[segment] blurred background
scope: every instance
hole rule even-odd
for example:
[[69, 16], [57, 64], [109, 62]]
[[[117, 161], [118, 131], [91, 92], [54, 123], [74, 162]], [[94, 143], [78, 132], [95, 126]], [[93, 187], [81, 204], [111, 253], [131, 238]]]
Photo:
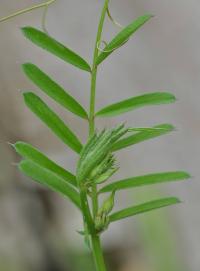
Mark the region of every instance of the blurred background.
[[[116, 209], [159, 197], [163, 195], [177, 195], [184, 202], [178, 206], [168, 208], [135, 217], [112, 225], [103, 236], [103, 244], [109, 271], [198, 271], [200, 267], [200, 218], [199, 213], [200, 199], [199, 195], [200, 187], [198, 178], [200, 174], [200, 126], [199, 122], [200, 106], [199, 88], [200, 84], [200, 3], [196, 0], [175, 0], [171, 1], [149, 0], [112, 0], [110, 6], [111, 14], [124, 26], [138, 16], [151, 12], [155, 17], [139, 31], [125, 46], [114, 53], [104, 62], [99, 71], [97, 93], [97, 108], [141, 93], [155, 91], [171, 91], [177, 96], [178, 102], [172, 105], [145, 108], [128, 113], [117, 118], [110, 118], [96, 121], [98, 128], [109, 127], [124, 121], [130, 126], [150, 126], [162, 123], [172, 123], [178, 128], [174, 133], [142, 143], [117, 153], [117, 157], [121, 168], [115, 179], [169, 170], [188, 170], [194, 178], [190, 181], [180, 183], [136, 189], [118, 193], [118, 203]], [[81, 214], [67, 201], [56, 194], [32, 182], [18, 172], [16, 164], [20, 159], [6, 142], [27, 141], [39, 148], [51, 158], [73, 172], [76, 166], [77, 156], [73, 153], [52, 134], [25, 106], [20, 92], [24, 90], [33, 90], [46, 100], [63, 118], [84, 142], [87, 136], [87, 124], [72, 114], [62, 109], [45, 96], [33, 85], [29, 82], [22, 72], [21, 64], [25, 62], [33, 62], [54, 78], [62, 85], [87, 108], [89, 96], [89, 75], [63, 62], [33, 45], [22, 36], [20, 27], [30, 25], [41, 28], [42, 10], [37, 10], [0, 24], [0, 173], [0, 270], [5, 271], [93, 271], [94, 267], [90, 255], [81, 237], [76, 231], [82, 229]], [[91, 63], [92, 55], [99, 15], [103, 0], [59, 0], [49, 8], [47, 19], [47, 29], [52, 36], [79, 53]], [[37, 0], [0, 0], [0, 17], [41, 2]], [[107, 19], [103, 36], [108, 42], [119, 30]]]

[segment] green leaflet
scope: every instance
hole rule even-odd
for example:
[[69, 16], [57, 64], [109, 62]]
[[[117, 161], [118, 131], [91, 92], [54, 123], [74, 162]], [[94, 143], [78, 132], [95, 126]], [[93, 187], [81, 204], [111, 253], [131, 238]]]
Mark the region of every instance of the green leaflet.
[[172, 103], [176, 101], [176, 99], [174, 95], [170, 93], [164, 92], [156, 92], [154, 93], [149, 93], [139, 96], [134, 97], [108, 106], [102, 109], [96, 113], [96, 116], [101, 117], [110, 117], [114, 116], [134, 110], [141, 107], [146, 106], [156, 105]]
[[24, 27], [23, 26], [22, 31], [26, 38], [27, 38], [35, 44], [40, 47], [55, 55], [65, 61], [81, 69], [86, 71], [91, 72], [91, 69], [88, 63], [82, 58], [74, 52], [57, 41], [45, 33], [35, 28], [31, 27]]
[[164, 128], [148, 127], [135, 127], [133, 128], [129, 128], [128, 131], [131, 132], [149, 132], [162, 131], [166, 131], [166, 129]]
[[[176, 128], [170, 124], [163, 124], [155, 126], [154, 125], [155, 130], [150, 131], [145, 131], [139, 132], [130, 136], [124, 138], [115, 143], [113, 147], [112, 148], [113, 151], [116, 151], [130, 146], [144, 141], [156, 137], [166, 134], [174, 130]], [[157, 128], [161, 128], [162, 129], [157, 129]]]
[[81, 209], [79, 193], [64, 181], [60, 177], [49, 170], [41, 167], [39, 165], [32, 162], [28, 160], [25, 160], [21, 162], [20, 161], [19, 168], [23, 173], [37, 182], [41, 184], [47, 185], [49, 188], [56, 192], [58, 192], [67, 197], [80, 209]]
[[162, 183], [175, 181], [179, 181], [190, 178], [190, 175], [186, 172], [180, 171], [176, 171], [178, 172], [170, 172], [158, 173], [141, 176], [134, 177], [126, 179], [109, 184], [101, 189], [99, 192], [102, 193], [109, 192], [115, 190], [121, 190], [135, 187], [147, 185]]
[[110, 222], [113, 222], [119, 220], [124, 219], [128, 217], [132, 216], [146, 212], [156, 209], [171, 205], [175, 204], [180, 203], [180, 200], [178, 198], [172, 197], [168, 197], [170, 198], [165, 198], [151, 201], [143, 204], [138, 205], [125, 209], [122, 210], [112, 214], [112, 215], [109, 216]]
[[34, 65], [30, 63], [26, 63], [22, 65], [25, 73], [30, 80], [34, 83], [43, 91], [49, 96], [62, 106], [70, 111], [75, 114], [85, 119], [89, 118], [88, 117], [86, 112], [82, 106], [70, 95], [60, 86], [54, 81], [46, 74], [35, 65]]
[[98, 65], [106, 58], [116, 49], [122, 46], [130, 37], [133, 33], [134, 33], [142, 26], [151, 18], [154, 16], [150, 15], [146, 14], [148, 15], [141, 16], [135, 20], [121, 31], [103, 50], [103, 51], [98, 57], [96, 63], [96, 65]]
[[73, 150], [79, 154], [82, 148], [82, 145], [76, 136], [64, 123], [40, 98], [38, 96], [31, 92], [27, 92], [22, 95], [24, 95], [24, 99], [26, 104], [30, 109], [33, 112], [53, 131], [59, 138]]
[[77, 186], [76, 181], [76, 177], [71, 173], [55, 163], [42, 153], [34, 147], [27, 143], [23, 142], [17, 142], [17, 143], [13, 145], [17, 153], [21, 155], [22, 157], [31, 161], [37, 164], [41, 167], [43, 167], [51, 171], [55, 174], [62, 178], [65, 181], [75, 186]]

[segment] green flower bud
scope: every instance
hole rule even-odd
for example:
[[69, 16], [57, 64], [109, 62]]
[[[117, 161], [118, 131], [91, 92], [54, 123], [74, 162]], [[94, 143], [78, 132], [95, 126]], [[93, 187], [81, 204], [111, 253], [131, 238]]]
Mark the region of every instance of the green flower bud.
[[98, 233], [100, 233], [104, 231], [108, 228], [110, 222], [108, 217], [104, 214], [100, 214], [102, 215], [97, 215], [95, 219], [95, 228]]
[[120, 125], [120, 126], [114, 129], [108, 130], [103, 130], [98, 136], [96, 132], [91, 138], [90, 138], [88, 142], [84, 147], [80, 155], [80, 159], [78, 163], [77, 170], [77, 175], [76, 173], [78, 183], [85, 182], [92, 180], [96, 177], [99, 176], [112, 168], [113, 170], [115, 160], [111, 152], [112, 147], [115, 142], [129, 130], [124, 128], [124, 125]]
[[101, 232], [107, 229], [110, 223], [108, 215], [112, 210], [114, 206], [115, 191], [113, 191], [109, 197], [103, 202], [102, 206], [98, 212], [98, 213], [95, 219], [95, 228], [97, 232]]
[[102, 161], [106, 156], [109, 150], [110, 139], [110, 133], [109, 133], [105, 131], [98, 136], [96, 135], [89, 140], [89, 141], [83, 149], [81, 153], [80, 158], [78, 165], [77, 172], [77, 178], [78, 182], [86, 181], [90, 173], [98, 164], [102, 162]]
[[112, 154], [108, 154], [102, 161], [99, 165], [94, 168], [90, 174], [89, 177], [90, 180], [94, 180], [100, 176], [105, 173], [109, 170], [110, 170], [110, 168], [114, 167], [115, 160], [113, 155]]
[[103, 214], [102, 213], [106, 215], [108, 215], [112, 210], [114, 206], [115, 195], [115, 191], [113, 191], [109, 197], [104, 201], [102, 206], [100, 210], [99, 209], [99, 214]]
[[95, 182], [96, 184], [100, 184], [108, 180], [119, 168], [117, 166], [116, 168], [112, 168], [110, 169], [106, 172], [102, 174], [102, 175], [95, 179]]

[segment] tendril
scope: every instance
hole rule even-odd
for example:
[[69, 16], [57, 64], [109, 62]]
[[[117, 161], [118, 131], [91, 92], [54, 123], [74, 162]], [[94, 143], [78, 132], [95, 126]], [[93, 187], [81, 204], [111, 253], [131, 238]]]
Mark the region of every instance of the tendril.
[[111, 14], [109, 7], [107, 9], [107, 13], [108, 17], [114, 25], [120, 28], [124, 28], [123, 27], [120, 23], [115, 20]]
[[105, 52], [105, 50], [101, 48], [101, 44], [102, 44], [106, 47], [108, 44], [106, 41], [102, 40], [100, 40], [97, 45], [97, 49], [101, 52]]
[[[109, 50], [105, 49], [107, 47], [108, 43], [103, 40], [101, 40], [98, 42], [97, 49], [102, 53], [110, 53], [116, 50], [128, 42], [129, 39], [126, 40], [121, 44], [118, 46], [116, 46], [116, 47]], [[109, 7], [107, 9], [107, 15], [111, 22], [116, 26], [121, 29], [124, 27], [116, 20], [115, 19], [111, 14]], [[105, 46], [103, 50], [100, 45], [102, 44], [106, 45]]]
[[49, 6], [50, 5], [46, 5], [43, 12], [42, 19], [42, 28], [44, 32], [48, 35], [49, 35], [48, 31], [46, 27], [46, 22], [47, 14]]
[[116, 50], [121, 47], [129, 41], [129, 39], [127, 39], [127, 40], [123, 42], [123, 43], [118, 46], [116, 46], [116, 47], [109, 50], [104, 49], [100, 48], [100, 44], [103, 44], [101, 43], [105, 44], [105, 49], [106, 47], [108, 44], [108, 43], [102, 40], [98, 42], [98, 43], [97, 47], [100, 52], [105, 53], [110, 53]]
[[48, 33], [46, 29], [46, 25], [45, 27], [46, 21], [46, 17], [48, 9], [50, 5], [57, 1], [58, 0], [50, 0], [45, 2], [28, 8], [22, 9], [11, 14], [7, 16], [0, 19], [0, 23], [3, 22], [4, 22], [8, 20], [18, 16], [22, 14], [27, 13], [31, 11], [37, 9], [45, 7], [44, 11], [42, 19], [42, 27], [44, 31], [44, 32]]

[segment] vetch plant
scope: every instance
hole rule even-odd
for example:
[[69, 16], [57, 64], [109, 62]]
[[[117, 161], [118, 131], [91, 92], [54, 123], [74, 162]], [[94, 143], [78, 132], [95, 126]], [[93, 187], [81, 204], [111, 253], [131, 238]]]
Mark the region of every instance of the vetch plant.
[[[139, 214], [181, 202], [175, 197], [170, 197], [144, 202], [113, 213], [117, 192], [123, 189], [128, 189], [141, 186], [183, 180], [190, 177], [188, 173], [183, 171], [156, 173], [140, 176], [136, 176], [108, 183], [109, 179], [120, 169], [115, 157], [115, 152], [146, 140], [166, 134], [174, 130], [172, 124], [160, 124], [153, 127], [126, 127], [123, 123], [111, 129], [97, 130], [95, 123], [95, 118], [104, 118], [116, 116], [136, 109], [141, 107], [173, 103], [176, 99], [173, 94], [166, 92], [153, 92], [130, 98], [105, 107], [97, 112], [95, 108], [96, 102], [96, 92], [97, 74], [99, 66], [103, 65], [103, 61], [127, 42], [135, 33], [139, 29], [153, 17], [149, 14], [141, 16], [120, 31], [109, 43], [102, 41], [102, 36], [104, 21], [107, 16], [116, 24], [109, 11], [109, 0], [105, 0], [101, 13], [94, 50], [93, 61], [92, 65], [73, 51], [50, 36], [47, 32], [43, 21], [43, 31], [30, 27], [23, 27], [22, 31], [25, 37], [36, 45], [68, 63], [88, 73], [91, 84], [89, 113], [68, 92], [37, 66], [31, 63], [23, 63], [23, 70], [27, 77], [43, 92], [64, 108], [84, 120], [89, 127], [88, 139], [86, 143], [82, 143], [68, 125], [38, 96], [32, 92], [23, 92], [25, 104], [57, 137], [73, 151], [77, 153], [77, 171], [73, 173], [55, 163], [36, 148], [25, 142], [18, 142], [13, 145], [17, 153], [24, 158], [19, 164], [20, 171], [37, 182], [44, 185], [66, 197], [79, 209], [83, 217], [83, 230], [79, 232], [84, 238], [93, 253], [97, 271], [105, 271], [106, 269], [100, 239], [101, 234], [114, 222]], [[10, 16], [3, 18], [1, 22], [17, 15], [38, 8], [45, 7], [45, 15], [49, 5], [56, 1], [54, 0], [20, 11]], [[103, 193], [109, 193], [101, 206], [99, 200]], [[100, 47], [102, 42], [105, 46], [102, 50]]]

